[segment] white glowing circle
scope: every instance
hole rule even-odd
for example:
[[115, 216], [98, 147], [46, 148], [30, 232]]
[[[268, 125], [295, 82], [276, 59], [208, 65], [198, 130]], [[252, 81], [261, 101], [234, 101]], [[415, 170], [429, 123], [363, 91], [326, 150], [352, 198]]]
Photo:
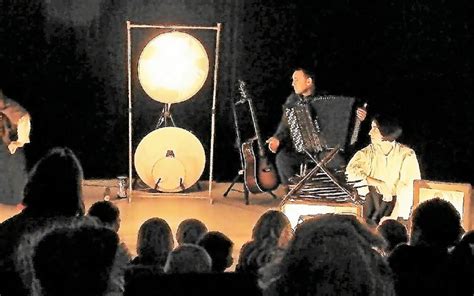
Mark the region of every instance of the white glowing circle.
[[206, 52], [202, 44], [195, 38], [188, 34], [180, 32], [171, 32], [158, 35], [147, 44], [141, 53], [138, 64], [138, 74], [139, 80], [144, 90], [153, 99], [165, 103], [176, 103], [184, 101], [190, 98], [200, 90], [204, 83], [207, 77], [209, 69], [209, 60]]

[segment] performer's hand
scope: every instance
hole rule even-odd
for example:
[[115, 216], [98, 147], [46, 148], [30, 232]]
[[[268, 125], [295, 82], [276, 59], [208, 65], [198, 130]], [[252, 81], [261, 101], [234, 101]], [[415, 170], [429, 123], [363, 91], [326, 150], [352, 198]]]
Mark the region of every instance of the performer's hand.
[[17, 148], [23, 147], [23, 143], [16, 141], [12, 141], [8, 146], [8, 148], [11, 154], [14, 154], [16, 152]]
[[363, 108], [357, 108], [356, 113], [357, 117], [360, 121], [364, 121], [367, 115], [367, 111]]
[[265, 142], [268, 143], [269, 149], [272, 153], [276, 153], [280, 144], [280, 140], [275, 137], [271, 137]]

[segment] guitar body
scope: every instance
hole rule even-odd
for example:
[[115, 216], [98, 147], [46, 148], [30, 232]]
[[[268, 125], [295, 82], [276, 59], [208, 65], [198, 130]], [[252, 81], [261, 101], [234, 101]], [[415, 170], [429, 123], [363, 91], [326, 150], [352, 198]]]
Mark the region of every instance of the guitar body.
[[275, 168], [268, 160], [265, 156], [261, 157], [255, 156], [259, 154], [255, 152], [253, 145], [253, 141], [248, 141], [242, 144], [242, 151], [244, 162], [244, 178], [245, 184], [250, 193], [259, 193], [273, 190], [277, 188], [278, 184], [278, 179]]

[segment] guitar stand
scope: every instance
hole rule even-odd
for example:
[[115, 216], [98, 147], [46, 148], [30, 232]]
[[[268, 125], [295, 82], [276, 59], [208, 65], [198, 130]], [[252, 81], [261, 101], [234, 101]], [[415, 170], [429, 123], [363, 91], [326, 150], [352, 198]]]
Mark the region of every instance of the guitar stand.
[[[238, 180], [244, 175], [244, 171], [242, 168], [234, 178], [232, 182], [225, 192], [224, 192], [223, 196], [226, 197], [231, 190], [234, 191], [242, 193], [244, 193], [245, 203], [247, 205], [249, 205], [249, 192], [246, 186], [243, 181], [243, 190], [233, 189], [233, 187]], [[267, 193], [273, 197], [273, 199], [277, 199], [277, 196], [271, 191], [265, 191], [261, 193]]]
[[243, 177], [244, 172], [243, 170], [239, 170], [239, 171], [232, 181], [232, 182], [225, 192], [224, 192], [223, 196], [226, 197], [231, 190], [234, 191], [242, 193], [244, 193], [245, 203], [247, 205], [249, 205], [249, 192], [244, 183], [243, 186], [244, 190], [233, 189], [233, 187], [238, 180], [242, 177]]

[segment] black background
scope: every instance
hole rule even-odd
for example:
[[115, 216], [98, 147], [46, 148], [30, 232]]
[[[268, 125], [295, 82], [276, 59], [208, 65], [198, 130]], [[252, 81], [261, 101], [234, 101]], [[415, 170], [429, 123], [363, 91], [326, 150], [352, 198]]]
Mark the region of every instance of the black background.
[[[317, 63], [317, 86], [333, 94], [354, 96], [369, 103], [369, 114], [390, 112], [400, 119], [405, 132], [400, 140], [417, 151], [424, 179], [459, 182], [473, 182], [472, 155], [473, 98], [472, 77], [472, 25], [468, 19], [473, 5], [468, 1], [423, 0], [382, 0], [378, 2], [355, 0], [313, 1], [214, 0], [134, 0], [43, 0], [0, 0], [0, 85], [6, 94], [26, 107], [32, 115], [32, 142], [26, 148], [29, 167], [49, 148], [60, 145], [71, 147], [79, 156], [87, 178], [111, 178], [128, 173], [128, 122], [126, 20], [145, 24], [214, 26], [218, 21], [223, 24], [219, 67], [214, 176], [217, 180], [231, 180], [240, 166], [229, 102], [238, 99], [237, 79], [244, 79], [254, 100], [263, 137], [269, 137], [274, 131], [281, 115], [281, 105], [291, 90], [290, 79], [293, 67], [303, 61]], [[178, 125], [197, 133], [208, 151], [213, 72], [210, 72], [203, 89], [192, 99], [177, 106], [173, 114]], [[163, 105], [147, 98], [134, 77], [134, 127], [137, 138], [152, 130]], [[133, 33], [134, 58], [144, 45], [140, 40], [152, 39], [159, 31], [150, 30]], [[238, 106], [243, 138], [252, 136], [250, 117], [245, 106]], [[204, 43], [213, 64], [215, 36], [200, 32], [196, 36]], [[363, 127], [362, 144], [367, 144], [368, 120]]]

